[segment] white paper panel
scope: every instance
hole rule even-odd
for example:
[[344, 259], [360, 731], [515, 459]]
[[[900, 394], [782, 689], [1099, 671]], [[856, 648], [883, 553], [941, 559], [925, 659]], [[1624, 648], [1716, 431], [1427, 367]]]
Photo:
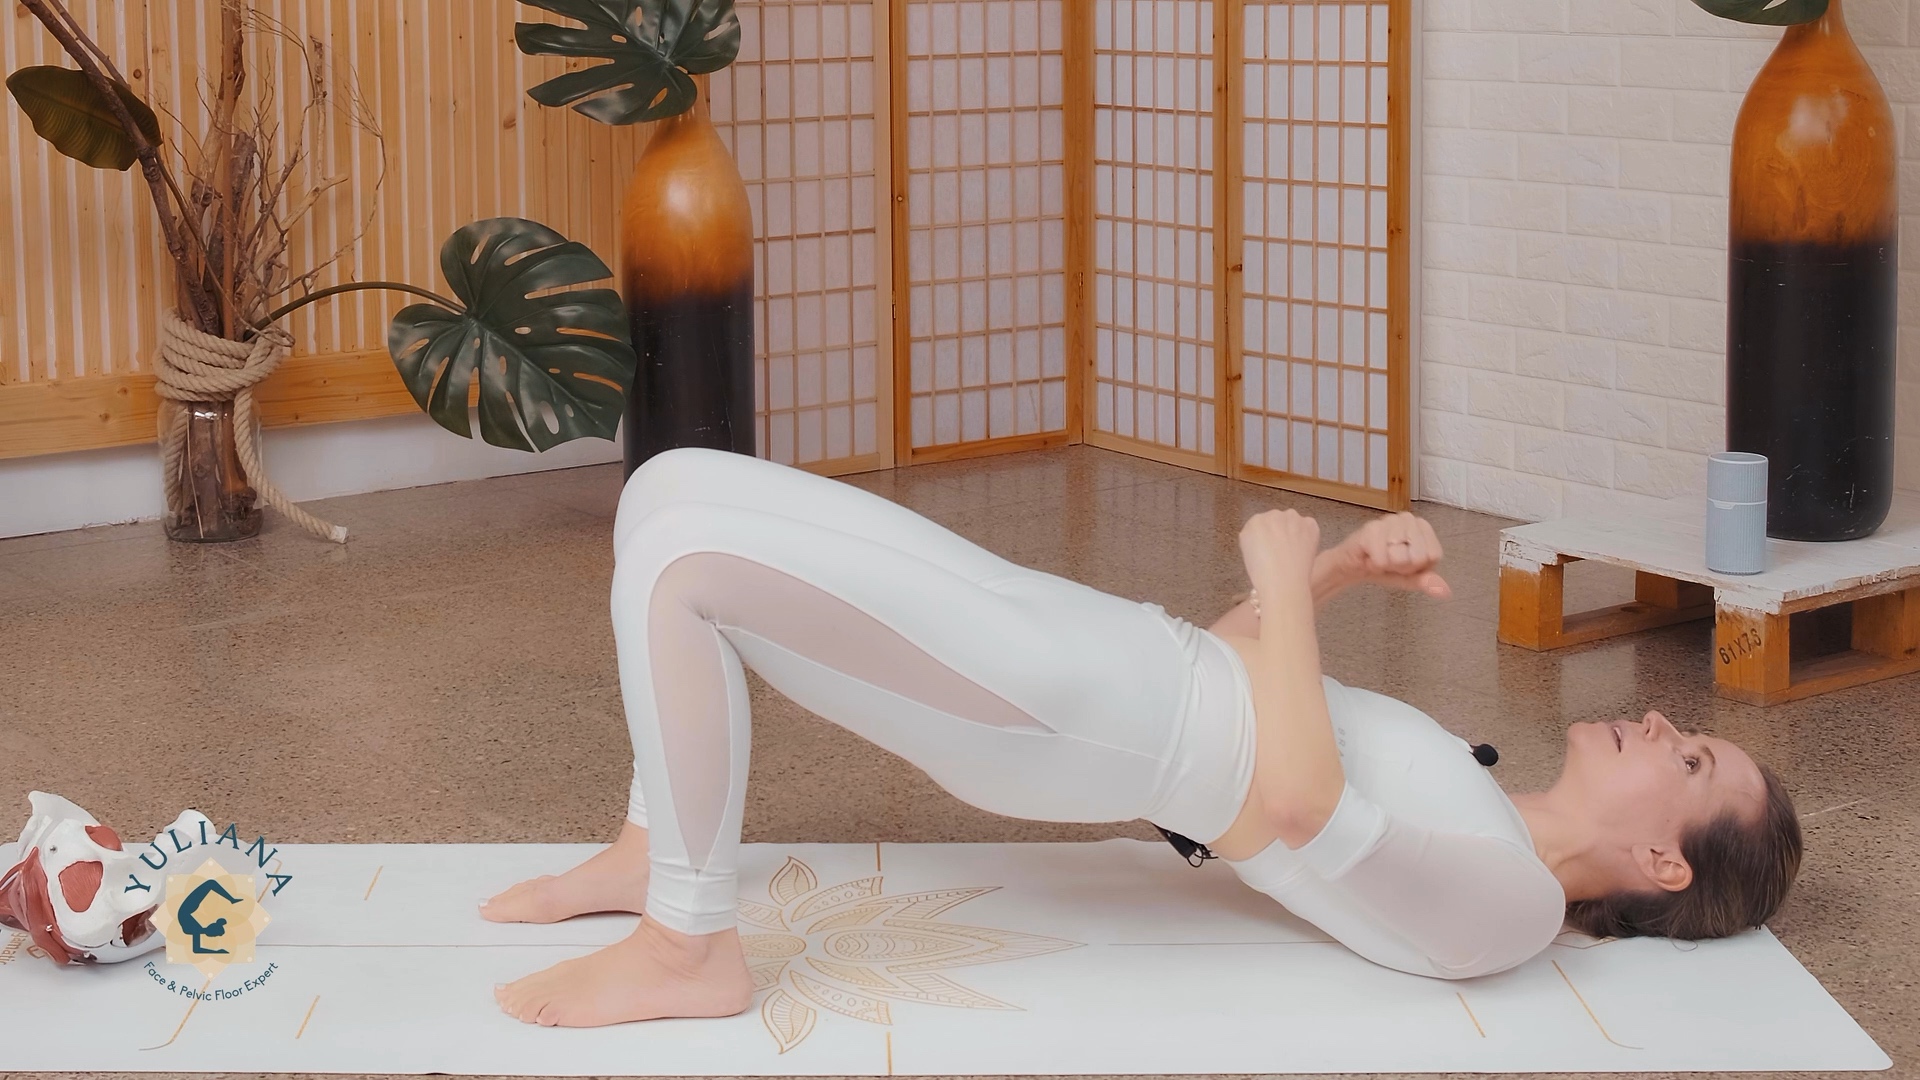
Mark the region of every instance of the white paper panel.
[[912, 446], [920, 449], [1066, 428], [1062, 0], [910, 0], [906, 5], [909, 294]]
[[713, 117], [738, 162], [752, 202], [756, 240], [756, 316], [758, 436], [761, 456], [790, 465], [828, 462], [874, 453], [886, 437], [878, 428], [884, 320], [878, 270], [877, 206], [884, 195], [885, 163], [875, 161], [876, 134], [886, 119], [876, 100], [875, 12], [869, 0], [812, 3], [767, 0], [738, 8], [743, 41], [738, 61], [712, 77]]
[[1388, 483], [1387, 440], [1387, 4], [1374, 2], [1294, 3], [1247, 0], [1242, 73], [1244, 257], [1242, 456], [1251, 465], [1385, 491]]
[[[499, 926], [477, 918], [475, 900], [523, 877], [568, 868], [598, 848], [586, 845], [281, 845], [281, 869], [295, 880], [275, 899], [257, 962], [223, 974], [210, 988], [230, 988], [276, 964], [263, 985], [226, 1000], [191, 1002], [155, 983], [143, 964], [61, 969], [0, 939], [0, 1070], [83, 1070], [601, 1075], [931, 1075], [1488, 1071], [1519, 1072], [1887, 1068], [1888, 1059], [1806, 971], [1765, 931], [1682, 949], [1660, 940], [1601, 943], [1570, 937], [1513, 973], [1459, 983], [1402, 975], [1362, 961], [1216, 867], [1193, 871], [1163, 845], [1116, 839], [1098, 844], [930, 845], [748, 845], [741, 897], [762, 904], [742, 926], [771, 965], [754, 1009], [738, 1017], [575, 1030], [521, 1025], [498, 1012], [489, 988], [625, 935], [633, 917], [595, 917], [552, 926]], [[940, 910], [882, 914], [857, 926], [821, 926], [853, 902], [951, 890]], [[205, 977], [160, 960], [155, 970], [198, 991]], [[798, 886], [778, 902], [769, 882], [783, 870]]]
[[1214, 453], [1215, 364], [1213, 75], [1214, 6], [1209, 0], [1095, 0], [1094, 277], [1096, 379], [1094, 428], [1167, 448]]

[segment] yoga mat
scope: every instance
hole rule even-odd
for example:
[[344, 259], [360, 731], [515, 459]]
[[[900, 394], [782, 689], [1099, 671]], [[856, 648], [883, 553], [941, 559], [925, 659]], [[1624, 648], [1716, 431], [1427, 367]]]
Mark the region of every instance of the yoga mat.
[[[1596, 941], [1570, 934], [1519, 970], [1462, 983], [1432, 980], [1381, 969], [1354, 956], [1215, 865], [1192, 870], [1163, 845], [1116, 839], [1092, 844], [870, 845], [750, 845], [745, 849], [740, 928], [762, 989], [749, 1013], [722, 1020], [676, 1020], [577, 1030], [522, 1025], [498, 1012], [490, 988], [625, 936], [634, 916], [593, 916], [549, 926], [495, 925], [476, 916], [477, 900], [526, 877], [569, 869], [597, 848], [584, 845], [280, 845], [272, 854], [289, 884], [263, 902], [271, 918], [252, 961], [207, 977], [158, 953], [123, 965], [61, 968], [24, 950], [25, 935], [0, 930], [0, 1070], [80, 1070], [598, 1075], [838, 1075], [1835, 1070], [1885, 1070], [1891, 1060], [1765, 929], [1697, 946], [1657, 940]], [[220, 861], [238, 871], [251, 863], [223, 848]], [[227, 991], [223, 998], [190, 1000], [181, 991]]]

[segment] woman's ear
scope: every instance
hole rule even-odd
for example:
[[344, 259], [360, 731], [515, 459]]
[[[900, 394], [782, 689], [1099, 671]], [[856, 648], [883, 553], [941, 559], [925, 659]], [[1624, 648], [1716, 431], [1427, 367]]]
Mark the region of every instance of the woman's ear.
[[1676, 846], [1637, 845], [1633, 850], [1634, 862], [1648, 881], [1658, 888], [1670, 892], [1682, 891], [1690, 886], [1692, 878], [1692, 868]]

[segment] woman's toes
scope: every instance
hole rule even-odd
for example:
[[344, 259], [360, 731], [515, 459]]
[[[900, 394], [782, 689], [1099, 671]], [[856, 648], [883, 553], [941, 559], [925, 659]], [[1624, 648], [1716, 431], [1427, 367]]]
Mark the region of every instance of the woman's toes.
[[526, 984], [529, 979], [522, 979], [496, 988], [496, 998], [503, 1012], [517, 1020], [525, 1022], [528, 1017], [529, 996]]

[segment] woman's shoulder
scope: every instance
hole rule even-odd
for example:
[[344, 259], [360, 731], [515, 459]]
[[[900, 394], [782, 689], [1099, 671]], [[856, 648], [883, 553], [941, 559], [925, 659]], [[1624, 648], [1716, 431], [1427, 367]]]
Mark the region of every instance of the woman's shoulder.
[[1468, 746], [1466, 742], [1423, 710], [1402, 699], [1362, 687], [1343, 683], [1331, 676], [1322, 675], [1322, 684], [1336, 728], [1344, 726], [1366, 731], [1374, 736], [1410, 740], [1427, 745]]
[[1349, 783], [1397, 817], [1437, 831], [1496, 837], [1531, 855], [1532, 847], [1522, 818], [1489, 769], [1477, 760], [1468, 741], [1455, 734], [1424, 711], [1398, 698], [1329, 680], [1326, 687], [1331, 718]]

